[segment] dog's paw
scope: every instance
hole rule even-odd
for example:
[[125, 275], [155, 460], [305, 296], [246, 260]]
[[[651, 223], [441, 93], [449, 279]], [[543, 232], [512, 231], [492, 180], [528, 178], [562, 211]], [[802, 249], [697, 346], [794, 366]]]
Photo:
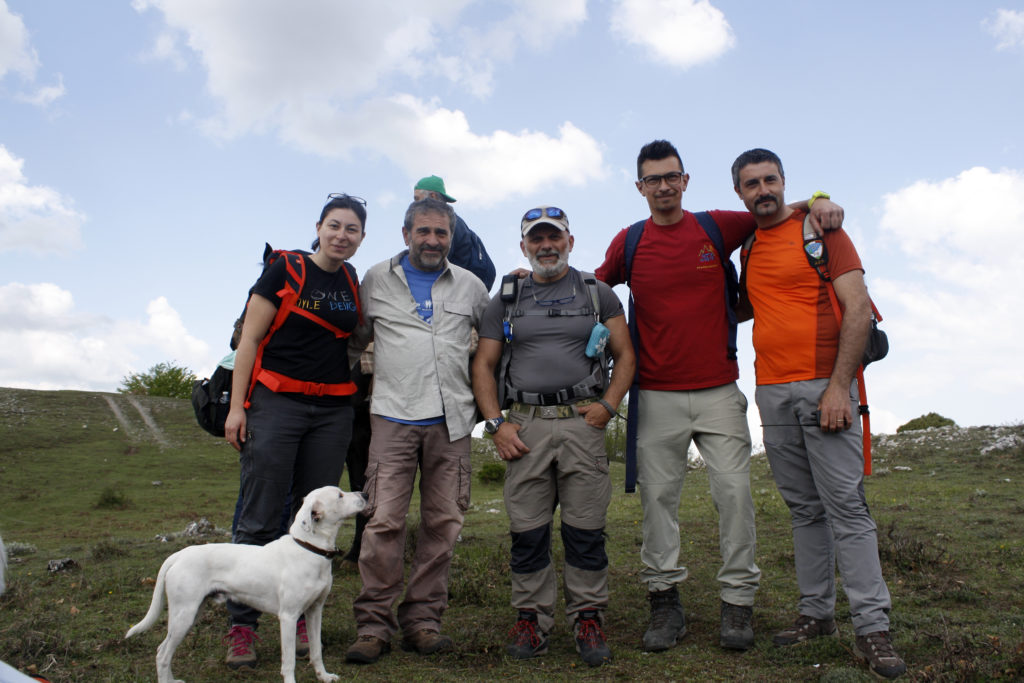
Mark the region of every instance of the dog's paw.
[[323, 683], [330, 683], [339, 679], [338, 675], [333, 674], [325, 672], [324, 674], [318, 676], [319, 680]]

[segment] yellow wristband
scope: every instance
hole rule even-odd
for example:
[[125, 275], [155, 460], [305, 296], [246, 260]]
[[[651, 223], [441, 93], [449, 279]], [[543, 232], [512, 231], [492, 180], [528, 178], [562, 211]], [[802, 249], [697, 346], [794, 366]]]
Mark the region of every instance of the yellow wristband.
[[818, 198], [830, 199], [830, 195], [823, 191], [815, 191], [811, 197], [808, 201], [808, 207], [809, 211], [813, 206], [813, 204]]

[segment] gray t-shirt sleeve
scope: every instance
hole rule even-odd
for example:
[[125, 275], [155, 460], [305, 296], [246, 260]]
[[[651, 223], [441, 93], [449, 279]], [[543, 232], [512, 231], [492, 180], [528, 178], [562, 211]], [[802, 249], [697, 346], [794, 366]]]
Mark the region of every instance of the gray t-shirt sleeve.
[[485, 309], [478, 332], [480, 337], [500, 340], [504, 339], [502, 319], [503, 320], [505, 307], [499, 295], [495, 295], [490, 301]]

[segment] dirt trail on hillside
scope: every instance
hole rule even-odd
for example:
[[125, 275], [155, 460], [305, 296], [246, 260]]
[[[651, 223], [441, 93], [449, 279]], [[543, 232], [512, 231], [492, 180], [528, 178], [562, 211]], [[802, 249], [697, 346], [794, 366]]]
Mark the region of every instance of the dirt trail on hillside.
[[[134, 396], [126, 395], [126, 399], [137, 411], [148, 429], [151, 436], [160, 445], [166, 447], [171, 445], [149, 413]], [[140, 438], [139, 432], [128, 421], [113, 397], [105, 395], [103, 397], [122, 428], [130, 438]]]

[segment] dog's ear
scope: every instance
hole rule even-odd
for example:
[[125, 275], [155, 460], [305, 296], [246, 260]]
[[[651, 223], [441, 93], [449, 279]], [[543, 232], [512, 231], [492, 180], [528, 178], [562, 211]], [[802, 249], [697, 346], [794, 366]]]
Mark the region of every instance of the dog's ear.
[[322, 504], [316, 501], [311, 507], [309, 517], [301, 520], [301, 525], [302, 529], [308, 532], [312, 532], [315, 525], [321, 521], [324, 515]]

